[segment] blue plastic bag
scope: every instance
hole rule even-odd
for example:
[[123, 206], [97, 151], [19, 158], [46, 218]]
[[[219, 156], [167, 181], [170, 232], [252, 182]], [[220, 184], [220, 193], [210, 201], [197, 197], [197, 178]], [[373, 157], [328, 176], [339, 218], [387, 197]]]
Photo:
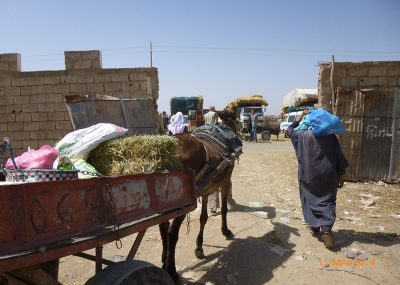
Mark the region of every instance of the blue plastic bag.
[[333, 134], [343, 134], [345, 131], [344, 127], [340, 120], [338, 116], [333, 115], [321, 108], [322, 109], [318, 109], [310, 110], [308, 115], [303, 117], [303, 119], [299, 126], [295, 129], [300, 130], [311, 130], [314, 136], [323, 136]]

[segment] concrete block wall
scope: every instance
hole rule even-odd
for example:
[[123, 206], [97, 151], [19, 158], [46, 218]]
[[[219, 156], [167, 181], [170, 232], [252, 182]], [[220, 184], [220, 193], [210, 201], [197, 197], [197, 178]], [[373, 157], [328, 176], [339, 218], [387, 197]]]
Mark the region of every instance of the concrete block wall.
[[154, 107], [157, 108], [158, 90], [158, 72], [156, 68], [137, 68], [101, 69], [101, 51], [67, 51], [65, 55], [66, 70], [25, 72], [20, 71], [21, 62], [19, 54], [0, 54], [0, 138], [9, 137], [16, 153], [20, 154], [29, 147], [37, 148], [45, 144], [53, 145], [73, 129], [65, 102], [65, 95], [101, 94], [126, 98], [144, 98], [151, 97], [154, 102]]
[[[374, 88], [398, 88], [400, 85], [400, 61], [388, 61], [386, 62], [335, 62], [333, 72], [333, 82], [334, 90], [336, 91], [338, 87], [342, 90], [352, 90]], [[318, 92], [319, 104], [326, 109], [332, 111], [331, 102], [332, 98], [331, 77], [331, 63], [324, 63], [320, 65], [318, 85]]]
[[[331, 81], [332, 63], [325, 63], [320, 65], [318, 85], [318, 96], [320, 106], [338, 115], [346, 128], [346, 133], [339, 138], [343, 151], [349, 162], [350, 166], [346, 174], [347, 178], [351, 180], [373, 180], [400, 181], [400, 61], [388, 61], [386, 62], [335, 62]], [[332, 84], [335, 94], [336, 108], [332, 111]], [[394, 135], [392, 129], [394, 121], [397, 126]], [[393, 111], [396, 111], [396, 115], [393, 119]], [[397, 101], [397, 107], [393, 104]]]

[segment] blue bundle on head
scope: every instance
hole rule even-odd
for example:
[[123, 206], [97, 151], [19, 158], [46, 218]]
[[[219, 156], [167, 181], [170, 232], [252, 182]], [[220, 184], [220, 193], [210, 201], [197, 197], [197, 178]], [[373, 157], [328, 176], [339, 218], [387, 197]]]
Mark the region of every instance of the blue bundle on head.
[[340, 120], [338, 116], [333, 115], [321, 108], [322, 109], [315, 109], [309, 111], [308, 115], [304, 116], [301, 122], [295, 130], [311, 130], [314, 136], [323, 136], [333, 134], [343, 134], [345, 131], [344, 127]]

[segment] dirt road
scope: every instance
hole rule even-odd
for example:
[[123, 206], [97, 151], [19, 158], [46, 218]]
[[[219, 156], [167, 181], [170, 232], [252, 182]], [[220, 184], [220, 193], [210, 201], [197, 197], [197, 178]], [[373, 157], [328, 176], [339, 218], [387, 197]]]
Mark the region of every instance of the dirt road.
[[[187, 223], [183, 223], [177, 248], [177, 268], [182, 277], [182, 284], [216, 284], [220, 285], [229, 284], [259, 285], [270, 284], [400, 284], [400, 186], [381, 182], [361, 183], [346, 183], [338, 194], [337, 219], [334, 229], [334, 236], [336, 243], [335, 251], [326, 250], [321, 241], [311, 236], [304, 226], [298, 192], [296, 159], [289, 139], [280, 139], [265, 143], [251, 143], [245, 142], [243, 155], [235, 168], [233, 176], [233, 196], [238, 205], [228, 212], [228, 224], [235, 235], [235, 240], [225, 240], [220, 231], [220, 215], [210, 218], [206, 227], [204, 242], [205, 259], [197, 260], [194, 254], [195, 241], [199, 226], [199, 207], [191, 215], [190, 232], [186, 235]], [[60, 281], [65, 284], [84, 284], [85, 280], [94, 274], [94, 263], [75, 257], [66, 257], [61, 260]], [[136, 258], [160, 265], [161, 243], [157, 226], [148, 230], [140, 247]], [[112, 244], [105, 245], [104, 257], [116, 261], [123, 260], [126, 256], [135, 236], [122, 239], [123, 248], [119, 250]]]

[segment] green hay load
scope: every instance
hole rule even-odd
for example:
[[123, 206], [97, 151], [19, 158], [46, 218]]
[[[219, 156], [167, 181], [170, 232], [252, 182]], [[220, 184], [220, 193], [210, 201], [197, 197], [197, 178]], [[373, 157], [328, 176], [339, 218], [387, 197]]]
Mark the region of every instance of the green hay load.
[[163, 135], [142, 135], [137, 136], [113, 139], [103, 143], [91, 152], [88, 162], [96, 168], [101, 174], [108, 176], [115, 176], [142, 173], [148, 173], [176, 169], [181, 169], [181, 165], [176, 156], [178, 145], [177, 141], [171, 137]]

